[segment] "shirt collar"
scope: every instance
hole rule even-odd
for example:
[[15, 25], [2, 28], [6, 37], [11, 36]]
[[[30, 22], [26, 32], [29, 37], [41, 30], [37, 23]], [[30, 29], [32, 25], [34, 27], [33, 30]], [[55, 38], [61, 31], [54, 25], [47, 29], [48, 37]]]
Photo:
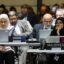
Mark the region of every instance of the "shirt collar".
[[47, 27], [44, 26], [44, 29], [50, 30], [51, 28], [51, 26]]

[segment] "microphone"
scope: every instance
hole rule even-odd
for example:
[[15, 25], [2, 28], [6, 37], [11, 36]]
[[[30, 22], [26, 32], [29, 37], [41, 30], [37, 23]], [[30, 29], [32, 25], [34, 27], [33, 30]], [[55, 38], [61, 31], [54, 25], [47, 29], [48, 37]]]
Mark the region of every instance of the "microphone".
[[40, 39], [40, 49], [45, 49], [46, 40], [44, 39]]

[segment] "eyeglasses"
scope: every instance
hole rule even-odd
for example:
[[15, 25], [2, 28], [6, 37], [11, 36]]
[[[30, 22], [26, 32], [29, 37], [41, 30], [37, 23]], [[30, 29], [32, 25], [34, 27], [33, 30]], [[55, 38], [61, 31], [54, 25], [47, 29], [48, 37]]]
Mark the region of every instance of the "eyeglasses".
[[0, 21], [0, 23], [8, 23], [5, 21]]
[[51, 21], [45, 21], [43, 22], [50, 23], [51, 23]]

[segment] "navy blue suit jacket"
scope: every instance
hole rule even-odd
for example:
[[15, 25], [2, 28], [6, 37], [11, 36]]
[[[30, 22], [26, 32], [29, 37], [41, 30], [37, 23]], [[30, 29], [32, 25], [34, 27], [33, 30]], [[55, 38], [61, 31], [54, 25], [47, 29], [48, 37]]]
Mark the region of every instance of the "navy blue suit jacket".
[[[44, 29], [44, 25], [42, 24], [37, 24], [34, 26], [33, 33], [33, 37], [38, 39], [39, 37], [39, 30]], [[53, 29], [53, 26], [51, 26], [51, 29]]]

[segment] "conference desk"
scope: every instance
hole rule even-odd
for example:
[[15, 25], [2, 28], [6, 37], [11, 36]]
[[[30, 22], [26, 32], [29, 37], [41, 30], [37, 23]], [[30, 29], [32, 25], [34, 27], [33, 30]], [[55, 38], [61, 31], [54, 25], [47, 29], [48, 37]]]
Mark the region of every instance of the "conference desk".
[[[47, 49], [42, 50], [38, 49], [28, 49], [27, 52], [30, 53], [64, 53], [64, 50], [59, 49], [61, 48], [56, 48], [55, 50], [55, 48], [51, 50], [45, 50]], [[40, 43], [29, 43], [23, 42], [19, 42], [15, 41], [17, 42], [6, 42], [0, 43], [0, 45], [4, 45], [13, 46], [40, 46]]]
[[45, 50], [33, 49], [28, 49], [27, 52], [30, 53], [42, 53], [53, 54], [51, 53], [58, 54], [64, 54], [64, 50], [59, 49], [57, 50], [58, 49], [54, 50]]
[[[5, 45], [5, 46], [18, 46], [19, 47], [17, 52], [20, 53], [20, 56], [18, 56], [18, 62], [15, 62], [15, 64], [17, 63], [17, 64], [24, 64], [26, 62], [24, 61], [26, 57], [25, 56], [27, 55], [27, 51], [29, 49], [29, 46], [39, 46], [39, 43], [26, 43], [26, 42], [13, 41], [13, 42], [0, 42], [0, 45]], [[21, 50], [19, 51], [19, 49]], [[20, 52], [21, 51], [21, 52]]]
[[[64, 50], [58, 49], [46, 50], [47, 49], [42, 50], [38, 49], [32, 49], [28, 48], [27, 51], [27, 53], [37, 53], [37, 54], [41, 53], [52, 54], [64, 54]], [[15, 41], [13, 42], [6, 42], [0, 43], [0, 45], [4, 45], [15, 46], [22, 46], [20, 47], [25, 46], [40, 46], [40, 43], [32, 43], [20, 42]], [[18, 59], [20, 59], [19, 64], [21, 64], [21, 57]], [[30, 58], [32, 58], [31, 56]], [[31, 64], [31, 62], [29, 63]], [[31, 55], [32, 54], [30, 54], [30, 55]]]
[[28, 45], [33, 46], [39, 46], [41, 44], [39, 43], [32, 43], [20, 42], [15, 41], [13, 42], [0, 42], [0, 45], [5, 45], [16, 46], [30, 46]]

